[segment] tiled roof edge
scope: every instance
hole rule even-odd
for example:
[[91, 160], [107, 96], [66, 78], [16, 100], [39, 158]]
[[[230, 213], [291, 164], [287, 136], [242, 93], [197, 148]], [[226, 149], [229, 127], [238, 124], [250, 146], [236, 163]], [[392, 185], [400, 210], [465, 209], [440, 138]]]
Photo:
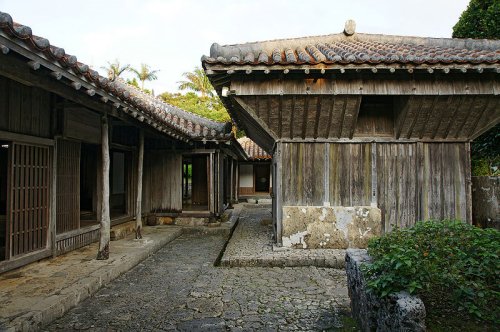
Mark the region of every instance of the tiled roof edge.
[[15, 43], [15, 38], [24, 43], [24, 48], [33, 53], [37, 54], [70, 75], [79, 76], [98, 90], [118, 98], [125, 103], [124, 112], [129, 105], [155, 120], [147, 123], [158, 130], [163, 126], [169, 127], [177, 133], [166, 132], [175, 138], [181, 137], [178, 134], [194, 139], [226, 139], [231, 136], [231, 124], [216, 122], [172, 106], [145, 93], [124, 82], [112, 81], [102, 76], [87, 65], [78, 61], [76, 56], [67, 54], [64, 49], [50, 44], [48, 39], [34, 35], [30, 27], [14, 22], [12, 18], [8, 13], [0, 12], [0, 29]]

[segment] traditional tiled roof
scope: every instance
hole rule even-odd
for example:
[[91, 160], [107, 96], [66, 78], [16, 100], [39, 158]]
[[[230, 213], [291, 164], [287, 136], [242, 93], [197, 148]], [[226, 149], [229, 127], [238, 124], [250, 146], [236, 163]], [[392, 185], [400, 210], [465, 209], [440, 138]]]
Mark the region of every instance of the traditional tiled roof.
[[290, 39], [285, 39], [224, 46], [213, 44], [210, 50], [210, 56], [204, 56], [201, 61], [205, 64], [212, 65], [255, 66], [269, 67], [274, 66], [319, 66], [323, 65], [359, 68], [359, 66], [388, 67], [394, 68], [412, 66], [418, 67], [461, 66], [494, 65], [497, 69], [500, 62], [500, 40], [483, 40], [440, 38], [429, 38], [363, 34], [355, 33], [351, 31], [338, 34]]
[[31, 28], [14, 22], [9, 14], [0, 12], [0, 48], [3, 54], [7, 54], [12, 50], [16, 52], [27, 50], [35, 55], [33, 65], [38, 67], [46, 65], [52, 70], [57, 69], [52, 76], [56, 80], [72, 83], [74, 88], [79, 90], [83, 87], [88, 95], [105, 103], [109, 101], [115, 102], [115, 107], [128, 114], [175, 138], [184, 140], [199, 139], [228, 139], [231, 135], [231, 124], [212, 121], [170, 105], [118, 79], [113, 81], [101, 76], [87, 65], [78, 61], [76, 56], [67, 54], [64, 49], [50, 44], [49, 40], [32, 34]]
[[247, 155], [249, 160], [268, 160], [272, 158], [269, 154], [253, 141], [249, 138], [247, 137], [243, 137], [238, 139], [238, 143], [240, 144]]

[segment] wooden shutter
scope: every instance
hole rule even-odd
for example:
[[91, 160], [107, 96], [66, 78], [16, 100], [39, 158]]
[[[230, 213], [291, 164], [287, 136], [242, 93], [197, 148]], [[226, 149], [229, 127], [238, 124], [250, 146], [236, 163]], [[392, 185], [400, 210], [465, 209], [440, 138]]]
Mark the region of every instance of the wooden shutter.
[[9, 201], [9, 230], [8, 228], [9, 239], [10, 257], [13, 257], [46, 248], [47, 240], [49, 218], [50, 160], [49, 147], [31, 145], [19, 143], [13, 143], [11, 148], [9, 190], [10, 194]]
[[59, 234], [80, 228], [80, 162], [81, 146], [79, 142], [64, 140], [58, 140], [57, 145], [57, 181], [56, 204], [56, 233]]

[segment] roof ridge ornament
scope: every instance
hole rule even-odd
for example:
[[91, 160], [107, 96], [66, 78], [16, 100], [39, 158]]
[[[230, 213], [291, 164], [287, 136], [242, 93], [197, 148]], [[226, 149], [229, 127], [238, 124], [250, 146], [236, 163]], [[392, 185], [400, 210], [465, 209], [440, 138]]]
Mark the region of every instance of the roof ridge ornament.
[[354, 20], [350, 19], [346, 21], [345, 26], [343, 33], [347, 36], [350, 36], [354, 34], [355, 33], [356, 23]]

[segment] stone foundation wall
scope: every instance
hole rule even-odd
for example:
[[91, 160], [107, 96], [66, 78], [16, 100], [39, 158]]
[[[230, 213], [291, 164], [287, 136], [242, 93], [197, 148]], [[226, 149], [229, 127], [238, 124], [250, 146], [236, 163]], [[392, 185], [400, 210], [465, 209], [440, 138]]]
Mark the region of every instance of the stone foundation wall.
[[366, 250], [358, 249], [348, 249], [346, 253], [346, 268], [349, 294], [353, 316], [360, 324], [362, 331], [412, 331], [417, 332], [426, 330], [425, 323], [425, 318], [426, 314], [424, 305], [421, 299], [416, 296], [412, 296], [405, 292], [394, 294], [383, 300], [366, 290], [365, 280], [361, 271], [360, 266], [371, 262], [371, 257], [367, 254]]
[[499, 206], [500, 186], [500, 177], [477, 176], [479, 177], [472, 177], [472, 218], [475, 225], [482, 227], [490, 227], [500, 230], [500, 210]]
[[319, 249], [335, 249], [358, 248], [366, 248], [369, 239], [375, 236], [381, 235], [382, 227], [380, 208], [366, 206], [344, 207], [313, 206], [283, 206], [282, 241], [284, 247]]

